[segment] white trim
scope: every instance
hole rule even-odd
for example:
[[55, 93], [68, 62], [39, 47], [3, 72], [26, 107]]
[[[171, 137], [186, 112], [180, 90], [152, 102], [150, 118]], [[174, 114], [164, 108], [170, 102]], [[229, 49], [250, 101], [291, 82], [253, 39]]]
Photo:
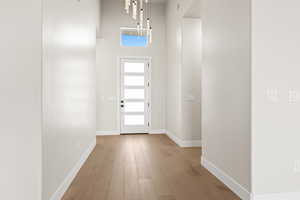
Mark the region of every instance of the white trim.
[[282, 193], [274, 194], [258, 195], [252, 195], [252, 200], [299, 200], [300, 198], [300, 193], [298, 192], [296, 193]]
[[241, 185], [235, 180], [223, 171], [216, 166], [214, 164], [203, 157], [201, 157], [201, 165], [204, 167], [221, 181], [228, 187], [243, 200], [250, 200], [251, 198], [250, 192], [248, 191]]
[[152, 128], [152, 83], [153, 85], [152, 78], [152, 57], [144, 57], [144, 59], [148, 59], [149, 63], [147, 64], [149, 64], [148, 75], [148, 80], [150, 84], [150, 85], [147, 90], [148, 92], [148, 97], [147, 97], [150, 104], [149, 108], [148, 109], [148, 121], [150, 126], [148, 127], [148, 131], [149, 133]]
[[120, 135], [120, 130], [112, 130], [110, 131], [96, 131], [96, 135], [99, 136], [115, 135]]
[[181, 146], [180, 143], [181, 145], [180, 139], [172, 133], [171, 132], [167, 130], [167, 133], [166, 133], [168, 137], [172, 140], [179, 146]]
[[95, 138], [88, 147], [85, 151], [81, 156], [79, 160], [76, 164], [68, 174], [64, 180], [50, 199], [51, 200], [61, 200], [63, 196], [68, 189], [74, 179], [83, 165], [86, 161], [94, 149], [96, 145], [96, 138]]
[[[117, 135], [121, 135], [120, 130], [112, 130], [108, 131], [96, 131], [96, 135], [98, 136], [102, 136]], [[166, 130], [164, 129], [158, 129], [156, 130], [151, 130], [150, 129], [149, 134], [166, 134]], [[133, 131], [133, 134], [138, 133], [140, 132], [136, 132], [134, 133]]]
[[[150, 104], [150, 106], [148, 110], [148, 121], [150, 125], [145, 131], [145, 133], [149, 133], [151, 129], [152, 123], [152, 94], [151, 96], [152, 88], [152, 57], [146, 56], [118, 56], [117, 59], [117, 104], [117, 116], [118, 132], [121, 133], [122, 133], [121, 116], [120, 111], [121, 91], [121, 64], [123, 59], [126, 60], [126, 59], [135, 60], [133, 59], [139, 60], [143, 60], [147, 61], [150, 67], [149, 66], [148, 73], [148, 79], [150, 83], [150, 86], [145, 88], [147, 88], [147, 97], [148, 101]], [[135, 131], [131, 131], [132, 134], [138, 133], [141, 131], [133, 132]]]
[[142, 131], [131, 131], [129, 132], [122, 132], [121, 134], [125, 135], [136, 134], [148, 134], [148, 131], [140, 132]]
[[176, 135], [169, 131], [166, 131], [167, 136], [172, 140], [179, 146], [184, 148], [185, 147], [201, 147], [201, 140], [183, 140], [176, 136]]
[[156, 130], [151, 130], [150, 129], [149, 134], [166, 134], [166, 130], [164, 129], [158, 129]]
[[[137, 28], [135, 27], [120, 27], [121, 30], [137, 30]], [[141, 29], [144, 30], [148, 30], [145, 28]]]
[[121, 86], [121, 66], [120, 68], [121, 64], [121, 61], [122, 57], [118, 57], [117, 60], [117, 81], [116, 79], [117, 83], [117, 88], [116, 86], [117, 92], [117, 100], [116, 104], [117, 108], [117, 127], [119, 134], [121, 131], [121, 121], [120, 108], [121, 94], [120, 90]]

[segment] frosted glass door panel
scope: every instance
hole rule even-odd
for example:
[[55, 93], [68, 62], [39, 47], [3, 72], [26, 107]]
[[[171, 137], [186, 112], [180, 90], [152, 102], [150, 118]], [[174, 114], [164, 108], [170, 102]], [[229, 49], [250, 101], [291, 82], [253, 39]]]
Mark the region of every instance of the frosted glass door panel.
[[129, 126], [144, 125], [145, 123], [144, 115], [125, 115], [124, 118], [124, 124], [125, 126]]
[[132, 76], [126, 75], [124, 78], [124, 82], [125, 86], [143, 86], [145, 85], [145, 81], [144, 76]]
[[143, 102], [126, 102], [124, 108], [125, 108], [125, 112], [127, 113], [130, 112], [144, 112], [145, 110], [145, 103]]
[[144, 99], [145, 97], [145, 89], [125, 89], [124, 91], [124, 95], [125, 99]]
[[127, 73], [144, 73], [145, 69], [145, 64], [143, 63], [133, 63], [125, 62], [124, 65], [124, 72]]

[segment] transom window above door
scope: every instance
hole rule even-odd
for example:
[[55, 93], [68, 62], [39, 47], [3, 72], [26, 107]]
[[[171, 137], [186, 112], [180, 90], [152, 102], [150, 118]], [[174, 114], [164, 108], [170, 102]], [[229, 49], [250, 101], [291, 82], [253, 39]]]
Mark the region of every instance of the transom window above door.
[[121, 37], [120, 35], [121, 42], [120, 40], [121, 46], [126, 47], [147, 47], [148, 45], [148, 38], [146, 34], [141, 32], [137, 32], [137, 29], [135, 28], [121, 28]]

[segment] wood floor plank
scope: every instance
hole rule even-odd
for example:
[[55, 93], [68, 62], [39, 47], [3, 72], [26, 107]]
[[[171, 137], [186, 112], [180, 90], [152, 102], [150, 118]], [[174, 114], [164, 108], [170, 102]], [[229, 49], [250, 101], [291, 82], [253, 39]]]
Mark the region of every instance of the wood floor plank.
[[[108, 200], [115, 200], [119, 199], [120, 200], [124, 200], [124, 168], [125, 170], [124, 163], [125, 157], [124, 157], [126, 154], [126, 148], [124, 143], [122, 142], [118, 144], [119, 148], [117, 148], [117, 152], [115, 155], [113, 165], [111, 166], [113, 170], [112, 171], [112, 175], [108, 192], [107, 199]], [[100, 189], [102, 188], [97, 188]]]
[[64, 196], [63, 200], [241, 200], [221, 182], [200, 165], [201, 148], [181, 148], [178, 146], [165, 135], [125, 135], [123, 136], [105, 136], [97, 137], [97, 146], [88, 159]]
[[140, 179], [139, 182], [141, 190], [141, 200], [158, 200], [157, 196], [155, 192], [153, 183], [152, 179]]
[[124, 192], [125, 200], [139, 200], [141, 199], [141, 195], [140, 191], [138, 173], [137, 164], [136, 164], [134, 147], [136, 146], [136, 140], [132, 137], [127, 137], [127, 140], [125, 137], [126, 143], [126, 158], [124, 163], [125, 169], [125, 180], [124, 178], [125, 183], [125, 187]]

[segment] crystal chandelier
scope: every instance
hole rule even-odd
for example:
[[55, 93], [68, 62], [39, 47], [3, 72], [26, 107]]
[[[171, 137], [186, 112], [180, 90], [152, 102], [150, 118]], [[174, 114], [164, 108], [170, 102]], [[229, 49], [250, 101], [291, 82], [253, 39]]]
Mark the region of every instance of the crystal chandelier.
[[148, 43], [151, 44], [152, 42], [152, 28], [150, 18], [151, 20], [151, 4], [150, 0], [125, 0], [125, 10], [128, 15], [129, 15], [136, 21], [137, 25], [137, 31], [138, 35], [145, 36], [147, 36], [148, 40]]

